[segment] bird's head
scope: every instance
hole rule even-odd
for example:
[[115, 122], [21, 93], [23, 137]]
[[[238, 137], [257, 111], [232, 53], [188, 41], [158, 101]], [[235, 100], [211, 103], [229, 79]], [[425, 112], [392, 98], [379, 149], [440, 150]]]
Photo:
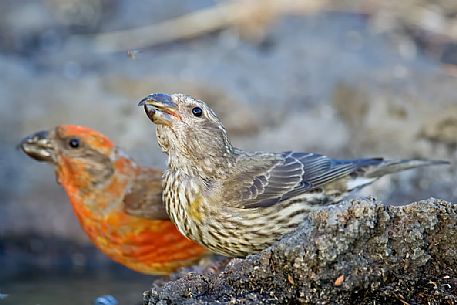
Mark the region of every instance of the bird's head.
[[50, 163], [54, 165], [56, 169], [56, 173], [60, 182], [65, 183], [63, 180], [70, 181], [80, 187], [90, 187], [105, 182], [114, 172], [114, 163], [118, 158], [118, 152], [116, 148], [109, 138], [98, 132], [86, 127], [71, 125], [60, 125], [50, 130], [40, 131], [28, 136], [22, 140], [19, 146], [28, 156], [36, 160]]
[[173, 94], [171, 95], [158, 93], [149, 95], [139, 102], [139, 106], [143, 106], [148, 117], [157, 127], [157, 140], [162, 150], [168, 154], [170, 158], [176, 157], [174, 161], [183, 160], [193, 167], [201, 167], [205, 170], [213, 165], [217, 166], [218, 163], [231, 158], [233, 154], [233, 148], [227, 136], [226, 130], [213, 110], [204, 102], [182, 94]]

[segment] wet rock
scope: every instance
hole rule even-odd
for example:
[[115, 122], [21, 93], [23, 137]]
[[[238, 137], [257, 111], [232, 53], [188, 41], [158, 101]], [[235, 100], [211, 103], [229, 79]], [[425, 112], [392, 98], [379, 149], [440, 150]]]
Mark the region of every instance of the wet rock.
[[190, 273], [177, 280], [153, 287], [151, 291], [145, 293], [144, 304], [208, 304], [217, 303], [240, 304], [372, 304], [453, 304], [457, 301], [457, 240], [454, 236], [457, 225], [457, 205], [437, 199], [431, 199], [397, 207], [384, 205], [371, 199], [348, 202], [310, 214], [308, 220], [295, 232], [287, 236], [271, 247], [256, 255], [249, 256], [245, 259], [233, 259], [222, 272]]

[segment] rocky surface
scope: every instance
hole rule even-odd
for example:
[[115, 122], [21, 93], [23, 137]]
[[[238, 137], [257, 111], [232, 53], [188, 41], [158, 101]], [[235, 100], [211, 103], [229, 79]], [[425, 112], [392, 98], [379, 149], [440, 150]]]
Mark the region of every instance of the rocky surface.
[[371, 199], [350, 202], [309, 214], [308, 220], [295, 232], [287, 236], [271, 247], [256, 255], [249, 256], [245, 259], [232, 259], [221, 272], [190, 273], [177, 280], [156, 285], [145, 293], [145, 304], [340, 304], [455, 304], [457, 300], [457, 240], [455, 236], [457, 225], [457, 205], [437, 199], [431, 199], [402, 206], [388, 206]]

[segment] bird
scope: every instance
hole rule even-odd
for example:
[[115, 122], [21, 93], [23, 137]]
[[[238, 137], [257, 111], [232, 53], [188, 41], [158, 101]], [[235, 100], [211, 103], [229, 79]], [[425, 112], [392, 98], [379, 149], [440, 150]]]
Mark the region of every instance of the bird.
[[121, 149], [114, 145], [108, 137], [88, 127], [75, 125], [60, 125], [48, 130], [40, 131], [26, 137], [20, 142], [19, 147], [30, 157], [53, 165], [57, 181], [64, 189], [69, 199], [80, 225], [91, 241], [100, 251], [116, 262], [132, 270], [145, 274], [166, 275], [182, 267], [191, 265], [210, 252], [183, 236], [170, 221], [161, 200], [162, 186], [162, 170], [144, 167], [137, 164]]
[[446, 164], [446, 161], [407, 160], [391, 161], [380, 158], [374, 158], [351, 160], [336, 160], [317, 153], [293, 152], [274, 153], [270, 152], [248, 152], [233, 146], [222, 123], [216, 114], [205, 102], [183, 94], [153, 93], [142, 99], [137, 105], [143, 106], [148, 117], [156, 126], [157, 143], [168, 156], [168, 167], [164, 176], [162, 197], [167, 213], [180, 232], [213, 252], [230, 257], [242, 257], [262, 251], [286, 234], [293, 231], [302, 223], [309, 212], [342, 201], [348, 194], [372, 183], [384, 175], [407, 169], [431, 165]]

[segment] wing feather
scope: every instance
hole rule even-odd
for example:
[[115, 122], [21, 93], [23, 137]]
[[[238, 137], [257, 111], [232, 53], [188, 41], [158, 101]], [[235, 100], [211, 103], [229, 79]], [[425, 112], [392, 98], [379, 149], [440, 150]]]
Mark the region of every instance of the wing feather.
[[124, 198], [124, 211], [128, 214], [154, 220], [168, 220], [169, 218], [167, 214], [163, 203], [162, 202], [162, 186], [161, 182], [162, 178], [162, 173], [158, 170], [147, 168], [142, 168], [135, 180], [129, 193]]
[[334, 160], [322, 155], [310, 153], [300, 153], [287, 152], [280, 154], [262, 154], [260, 153], [242, 157], [237, 162], [237, 167], [240, 171], [234, 173], [228, 180], [223, 183], [223, 190], [230, 190], [223, 194], [222, 202], [230, 202], [234, 205], [241, 208], [249, 208], [266, 207], [271, 206], [287, 199], [291, 199], [316, 190], [329, 183], [349, 175], [361, 167], [365, 163], [358, 160], [350, 161], [344, 161]]

